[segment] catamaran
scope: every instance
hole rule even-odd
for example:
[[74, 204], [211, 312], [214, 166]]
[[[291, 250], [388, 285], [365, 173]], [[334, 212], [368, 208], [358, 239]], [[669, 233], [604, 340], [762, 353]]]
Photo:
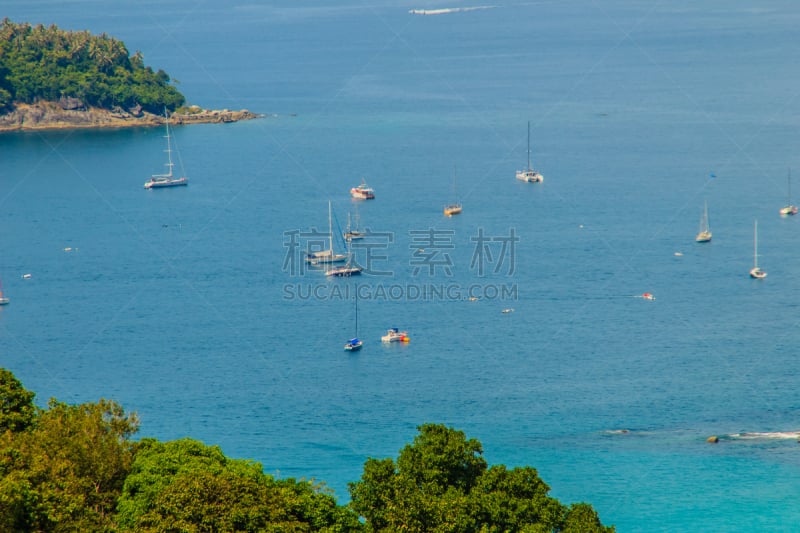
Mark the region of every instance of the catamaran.
[[516, 179], [526, 182], [543, 182], [543, 178], [542, 174], [535, 170], [531, 166], [530, 134], [530, 121], [528, 121], [528, 138], [527, 155], [528, 159], [527, 164], [527, 169], [516, 171]]

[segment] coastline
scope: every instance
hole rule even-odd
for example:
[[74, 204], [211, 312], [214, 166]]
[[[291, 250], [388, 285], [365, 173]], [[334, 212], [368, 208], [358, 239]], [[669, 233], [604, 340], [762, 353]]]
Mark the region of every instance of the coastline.
[[[40, 102], [35, 104], [16, 104], [13, 111], [0, 116], [0, 133], [9, 132], [84, 129], [147, 127], [163, 125], [165, 120], [164, 116], [141, 111], [136, 113], [119, 109], [112, 110], [81, 106], [71, 109], [66, 109], [57, 102]], [[170, 116], [170, 125], [213, 123], [228, 123], [264, 117], [264, 115], [253, 113], [247, 110], [208, 110], [195, 106], [191, 106], [188, 113], [175, 113]]]

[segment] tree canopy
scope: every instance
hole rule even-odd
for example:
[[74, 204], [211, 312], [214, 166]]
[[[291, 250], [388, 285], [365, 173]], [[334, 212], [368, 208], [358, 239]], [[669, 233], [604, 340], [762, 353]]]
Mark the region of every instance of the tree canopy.
[[548, 495], [549, 487], [539, 478], [535, 469], [527, 467], [509, 469], [501, 465], [489, 467], [483, 457], [481, 443], [474, 439], [467, 439], [463, 432], [437, 424], [426, 424], [419, 427], [413, 443], [404, 447], [397, 460], [371, 458], [367, 460], [361, 480], [349, 485], [353, 509], [363, 517], [368, 531], [378, 533], [398, 531], [455, 533], [480, 532], [486, 533], [515, 532], [556, 532], [579, 531], [587, 533], [614, 531], [602, 526], [596, 513], [589, 505], [579, 504], [567, 507]]
[[349, 485], [352, 502], [340, 506], [323, 483], [291, 479], [277, 479], [264, 473], [260, 463], [226, 457], [220, 448], [187, 438], [164, 443], [152, 438], [132, 440], [139, 427], [138, 417], [109, 399], [71, 406], [51, 398], [46, 408], [35, 408], [32, 395], [10, 372], [0, 367], [0, 532], [106, 532], [177, 533], [234, 532], [248, 533], [309, 532], [334, 533], [376, 533], [403, 531], [410, 533], [541, 533], [597, 533], [614, 531], [602, 525], [594, 508], [581, 502], [568, 507], [548, 495], [549, 488], [531, 467], [511, 468], [486, 463], [480, 441], [467, 438], [463, 432], [437, 424], [423, 424], [413, 442], [401, 450], [398, 459], [367, 459], [361, 479]]
[[76, 98], [88, 105], [109, 109], [117, 106], [128, 109], [138, 105], [149, 112], [160, 113], [165, 107], [173, 110], [185, 103], [185, 98], [170, 82], [170, 78], [162, 69], [155, 72], [145, 65], [141, 51], [130, 56], [124, 43], [105, 34], [94, 36], [87, 31], [64, 31], [55, 26], [31, 25], [27, 23], [15, 23], [6, 18], [0, 24], [0, 113], [9, 110], [15, 102], [32, 103], [38, 100], [57, 101], [63, 97]]

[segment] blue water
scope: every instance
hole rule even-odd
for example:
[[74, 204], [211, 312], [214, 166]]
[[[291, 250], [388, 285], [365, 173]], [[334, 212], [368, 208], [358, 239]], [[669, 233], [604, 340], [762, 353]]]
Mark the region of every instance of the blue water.
[[[178, 151], [191, 185], [177, 190], [144, 191], [141, 184], [164, 163], [161, 129], [7, 134], [0, 136], [0, 277], [12, 304], [0, 310], [1, 365], [12, 370], [44, 405], [49, 396], [73, 403], [112, 397], [142, 418], [141, 435], [167, 439], [189, 436], [220, 446], [230, 456], [255, 459], [271, 474], [322, 479], [346, 502], [348, 482], [358, 480], [365, 458], [395, 456], [422, 422], [445, 422], [482, 441], [488, 462], [535, 466], [562, 501], [589, 501], [618, 531], [794, 531], [799, 520], [800, 460], [796, 439], [724, 439], [715, 446], [704, 442], [709, 435], [798, 430], [798, 219], [777, 216], [786, 199], [788, 168], [800, 168], [797, 151], [800, 42], [794, 38], [800, 11], [789, 1], [502, 3], [491, 9], [432, 16], [410, 16], [408, 9], [454, 7], [452, 3], [384, 1], [331, 6], [325, 2], [224, 3], [175, 0], [106, 3], [12, 0], [4, 5], [5, 17], [113, 35], [173, 76], [190, 102], [213, 108], [244, 108], [268, 114], [262, 121], [174, 128]], [[355, 207], [347, 192], [363, 178], [376, 189], [377, 200], [358, 204], [362, 224], [384, 234], [372, 265], [393, 275], [328, 280], [319, 272], [295, 273], [286, 268], [288, 231], [326, 230], [329, 198], [340, 226]], [[444, 286], [515, 289], [517, 298], [481, 299], [378, 297], [378, 288]], [[479, 232], [493, 238], [520, 237], [513, 254], [495, 273], [502, 240], [491, 241], [493, 260], [482, 278], [471, 265]], [[340, 349], [355, 329], [353, 301], [337, 292], [357, 284], [367, 291], [358, 304], [363, 351], [348, 355]], [[449, 254], [453, 271], [413, 272], [417, 247]], [[533, 163], [545, 176], [544, 184], [522, 184], [512, 174], [526, 163], [526, 121], [531, 120]], [[706, 199], [715, 240], [707, 246], [692, 241]], [[750, 280], [754, 219], [759, 223], [759, 262], [770, 275], [763, 281]], [[410, 344], [382, 346], [378, 339], [390, 325], [409, 329]], [[423, 245], [412, 231], [439, 230], [452, 249]], [[464, 214], [445, 220], [440, 210], [455, 194], [464, 204]], [[299, 286], [319, 298], [289, 298]]]

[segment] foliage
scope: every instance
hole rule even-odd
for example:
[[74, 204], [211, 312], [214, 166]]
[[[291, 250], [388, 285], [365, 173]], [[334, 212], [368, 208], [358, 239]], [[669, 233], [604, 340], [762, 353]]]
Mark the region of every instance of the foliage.
[[34, 407], [32, 394], [7, 370], [0, 368], [0, 489], [0, 532], [138, 532], [147, 533], [264, 532], [376, 533], [403, 531], [410, 533], [592, 533], [613, 532], [613, 527], [604, 527], [592, 506], [579, 502], [568, 507], [548, 495], [549, 489], [532, 467], [508, 468], [502, 465], [488, 466], [480, 442], [454, 429], [434, 424], [422, 425], [413, 442], [402, 449], [396, 462], [392, 459], [367, 459], [360, 482], [350, 483], [351, 505], [341, 507], [323, 484], [267, 476], [259, 463], [228, 458], [219, 449], [188, 438], [164, 443], [153, 439], [131, 440], [139, 425], [136, 414], [128, 414], [114, 401], [68, 405], [52, 399], [45, 410]]
[[476, 440], [466, 438], [463, 432], [441, 425], [427, 424], [419, 427], [413, 443], [404, 447], [397, 460], [371, 458], [367, 460], [361, 480], [350, 484], [351, 506], [364, 519], [368, 532], [465, 532], [499, 533], [508, 531], [529, 532], [606, 532], [614, 529], [602, 526], [596, 513], [588, 504], [578, 504], [567, 508], [555, 499], [547, 495], [549, 488], [539, 477], [535, 469], [528, 467], [509, 469], [501, 465], [489, 468], [482, 456], [482, 445]]
[[126, 481], [119, 503], [118, 519], [121, 530], [143, 532], [178, 531], [188, 532], [221, 531], [260, 532], [265, 531], [312, 531], [333, 532], [356, 531], [361, 528], [356, 516], [345, 508], [337, 506], [334, 498], [308, 483], [289, 480], [276, 480], [264, 474], [259, 463], [226, 458], [218, 447], [208, 447], [197, 441], [186, 439], [164, 443], [148, 439], [141, 442], [131, 473]]
[[38, 100], [56, 101], [63, 97], [76, 98], [89, 105], [109, 109], [114, 107], [131, 108], [139, 104], [147, 111], [159, 113], [166, 107], [171, 110], [184, 104], [185, 98], [170, 82], [170, 77], [161, 70], [156, 72], [144, 65], [142, 53], [138, 52], [131, 56], [122, 42], [106, 35], [94, 36], [87, 31], [71, 32], [61, 30], [54, 25], [46, 28], [42, 25], [31, 26], [27, 23], [14, 23], [6, 17], [0, 24], [0, 112], [9, 110], [14, 102], [32, 103]]
[[15, 432], [23, 430], [31, 425], [35, 416], [35, 407], [33, 403], [34, 393], [26, 390], [15, 376], [8, 369], [0, 368], [0, 434], [8, 430]]
[[118, 404], [106, 400], [78, 405], [68, 405], [51, 399], [47, 409], [40, 412], [35, 422], [28, 430], [14, 433], [6, 432], [0, 441], [0, 507], [0, 529], [7, 531], [23, 530], [46, 531], [100, 531], [112, 526], [117, 499], [133, 459], [133, 446], [129, 438], [138, 429], [138, 421], [135, 415], [127, 415]]

